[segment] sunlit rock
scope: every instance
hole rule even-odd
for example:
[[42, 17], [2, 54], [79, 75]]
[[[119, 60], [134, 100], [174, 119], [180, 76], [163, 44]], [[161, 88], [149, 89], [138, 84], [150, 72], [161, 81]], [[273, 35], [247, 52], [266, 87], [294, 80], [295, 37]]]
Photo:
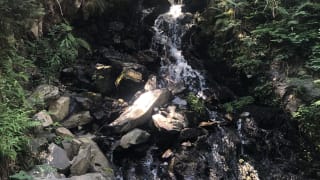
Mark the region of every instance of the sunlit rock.
[[177, 112], [176, 111], [176, 107], [174, 106], [169, 106], [167, 109], [167, 111], [160, 111], [160, 114], [156, 114], [152, 116], [152, 119], [155, 126], [160, 130], [170, 131], [171, 132], [176, 131], [176, 132], [180, 131], [187, 126], [187, 124], [183, 115]]
[[170, 97], [170, 92], [166, 89], [157, 89], [155, 90], [146, 92], [140, 95], [138, 99], [123, 113], [115, 121], [110, 124], [109, 125], [109, 126], [114, 127], [117, 132], [127, 132], [135, 128], [148, 122], [148, 121], [151, 117], [152, 113], [154, 107], [157, 107], [167, 103]]

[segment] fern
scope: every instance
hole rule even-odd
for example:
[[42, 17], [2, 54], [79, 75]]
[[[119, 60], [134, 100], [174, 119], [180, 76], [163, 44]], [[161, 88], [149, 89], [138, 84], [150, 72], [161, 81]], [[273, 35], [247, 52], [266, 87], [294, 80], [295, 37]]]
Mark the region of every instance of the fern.
[[78, 51], [81, 47], [90, 52], [91, 52], [90, 45], [84, 40], [80, 38], [75, 37], [72, 33], [72, 27], [67, 23], [63, 23], [54, 26], [49, 32], [47, 37], [40, 39], [35, 43], [29, 43], [30, 54], [32, 54], [31, 58], [33, 59], [36, 64], [40, 67], [44, 76], [50, 81], [50, 77], [54, 77], [63, 67], [73, 64], [78, 56]]

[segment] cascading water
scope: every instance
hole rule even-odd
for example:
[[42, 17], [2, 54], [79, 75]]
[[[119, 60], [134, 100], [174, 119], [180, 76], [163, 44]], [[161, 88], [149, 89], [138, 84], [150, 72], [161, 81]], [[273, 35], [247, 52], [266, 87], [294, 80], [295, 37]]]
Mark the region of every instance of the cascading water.
[[[133, 157], [120, 157], [119, 169], [116, 173], [119, 180], [128, 179], [186, 179], [190, 180], [203, 179], [229, 179], [233, 180], [240, 179], [246, 179], [259, 180], [258, 170], [263, 174], [265, 166], [269, 168], [268, 172], [274, 172], [281, 175], [284, 179], [294, 179], [295, 175], [282, 175], [283, 171], [278, 169], [282, 164], [273, 163], [265, 153], [272, 151], [273, 145], [269, 142], [278, 142], [277, 137], [269, 136], [278, 130], [268, 132], [260, 129], [253, 123], [253, 119], [247, 115], [247, 117], [236, 122], [228, 121], [226, 126], [221, 123], [217, 123], [215, 127], [204, 128], [200, 131], [205, 135], [197, 135], [197, 140], [193, 140], [181, 143], [178, 137], [173, 144], [166, 144], [162, 147], [155, 143], [150, 147], [146, 147], [147, 150], [143, 157], [136, 157], [135, 153], [129, 154]], [[199, 71], [192, 68], [188, 63], [182, 52], [182, 38], [193, 24], [191, 15], [182, 11], [183, 7], [181, 3], [173, 3], [168, 12], [159, 16], [155, 21], [154, 26], [154, 34], [151, 49], [157, 52], [161, 59], [161, 65], [159, 75], [160, 81], [159, 86], [170, 88], [182, 83], [190, 91], [204, 99], [206, 98], [203, 93], [207, 88], [204, 76]], [[171, 160], [164, 158], [160, 158], [162, 153], [170, 147], [174, 154]], [[181, 97], [176, 96], [172, 103], [186, 106], [187, 102]], [[207, 109], [210, 119], [213, 119], [219, 116], [217, 112]], [[198, 133], [199, 127], [189, 127], [184, 129], [194, 130]], [[149, 10], [142, 10], [144, 15], [150, 13]], [[266, 179], [272, 179], [267, 172], [265, 174]], [[154, 139], [161, 139], [159, 136]], [[184, 143], [188, 144], [186, 146], [182, 145]], [[259, 146], [260, 150], [255, 149]], [[254, 146], [256, 143], [261, 144]], [[261, 156], [260, 152], [264, 152]]]
[[161, 60], [160, 77], [162, 77], [162, 86], [166, 86], [168, 87], [173, 86], [176, 84], [182, 83], [190, 90], [195, 93], [200, 97], [205, 98], [203, 92], [206, 87], [205, 79], [201, 73], [190, 66], [187, 61], [183, 55], [181, 46], [182, 38], [185, 34], [188, 29], [193, 25], [191, 22], [186, 23], [184, 19], [188, 16], [182, 12], [183, 5], [179, 3], [180, 4], [173, 4], [170, 8], [169, 12], [161, 15], [156, 19], [154, 26], [154, 30], [155, 32], [152, 43], [152, 49], [160, 52]]

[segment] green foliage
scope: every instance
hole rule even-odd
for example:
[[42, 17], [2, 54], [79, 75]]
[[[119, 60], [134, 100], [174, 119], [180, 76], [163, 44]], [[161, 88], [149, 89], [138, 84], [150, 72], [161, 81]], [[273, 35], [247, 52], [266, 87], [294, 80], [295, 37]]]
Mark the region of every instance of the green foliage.
[[250, 96], [244, 96], [246, 97], [241, 97], [237, 100], [234, 100], [234, 101], [223, 104], [223, 108], [227, 111], [225, 112], [231, 113], [235, 111], [239, 110], [248, 105], [252, 104], [254, 102], [254, 98]]
[[192, 111], [196, 112], [200, 116], [205, 114], [206, 110], [205, 105], [203, 100], [195, 95], [196, 94], [190, 93], [189, 93], [187, 97], [187, 101]]
[[320, 126], [320, 101], [317, 101], [307, 106], [301, 106], [298, 110], [298, 111], [293, 114], [293, 117], [300, 123], [299, 127], [300, 131], [307, 135], [317, 147], [317, 150], [320, 150], [320, 130], [319, 132]]
[[28, 137], [26, 135], [27, 131], [32, 127], [33, 127], [39, 124], [33, 121], [29, 117], [29, 111], [25, 108], [10, 108], [5, 104], [0, 104], [0, 137], [1, 135], [0, 144], [1, 142], [0, 151], [0, 157], [8, 157], [13, 160], [15, 160], [17, 156], [17, 153], [25, 151], [25, 148], [28, 141]]
[[35, 62], [35, 64], [39, 66], [42, 72], [47, 79], [53, 76], [58, 72], [65, 66], [70, 65], [74, 63], [78, 55], [78, 51], [80, 47], [84, 48], [88, 51], [91, 51], [90, 46], [86, 41], [80, 38], [76, 38], [72, 33], [72, 27], [67, 23], [64, 23], [53, 26], [46, 37], [40, 39], [35, 43], [29, 43], [30, 47], [30, 51], [31, 57]]
[[257, 75], [269, 64], [271, 60], [290, 61], [297, 59], [303, 60], [306, 66], [314, 71], [319, 71], [320, 63], [320, 51], [319, 40], [320, 34], [319, 30], [320, 24], [319, 20], [320, 16], [320, 3], [305, 0], [301, 1], [269, 0], [264, 1], [260, 0], [255, 1], [247, 0], [237, 2], [229, 0], [227, 1], [219, 0], [211, 2], [211, 7], [206, 10], [202, 15], [203, 19], [201, 23], [202, 28], [207, 34], [213, 38], [209, 52], [213, 59], [223, 59], [229, 63], [238, 70], [248, 75]]
[[11, 180], [33, 180], [33, 177], [28, 174], [24, 171], [20, 171], [20, 172], [15, 174], [11, 176], [10, 177]]
[[0, 49], [2, 50], [6, 48], [14, 46], [17, 38], [19, 40], [25, 31], [26, 28], [30, 27], [32, 22], [37, 18], [44, 14], [44, 10], [39, 0], [0, 0], [0, 42], [1, 40]]
[[253, 91], [254, 93], [254, 98], [259, 104], [266, 105], [274, 106], [279, 105], [279, 100], [276, 96], [274, 92], [274, 88], [271, 82], [266, 82], [268, 83], [264, 83], [255, 87]]

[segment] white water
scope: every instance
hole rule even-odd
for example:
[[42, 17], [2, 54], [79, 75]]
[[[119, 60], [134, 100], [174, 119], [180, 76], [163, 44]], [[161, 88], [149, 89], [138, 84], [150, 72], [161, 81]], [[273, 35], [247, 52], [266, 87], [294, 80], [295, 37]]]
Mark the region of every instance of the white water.
[[163, 86], [174, 86], [174, 85], [182, 82], [188, 89], [195, 93], [200, 97], [205, 98], [203, 92], [206, 88], [205, 78], [203, 76], [200, 72], [192, 68], [188, 63], [183, 54], [181, 46], [182, 38], [186, 32], [193, 24], [189, 23], [182, 23], [182, 19], [186, 15], [182, 12], [183, 4], [173, 4], [170, 8], [169, 12], [161, 15], [156, 19], [154, 26], [155, 34], [152, 43], [152, 49], [153, 49], [161, 53], [161, 64], [160, 75], [163, 79]]

